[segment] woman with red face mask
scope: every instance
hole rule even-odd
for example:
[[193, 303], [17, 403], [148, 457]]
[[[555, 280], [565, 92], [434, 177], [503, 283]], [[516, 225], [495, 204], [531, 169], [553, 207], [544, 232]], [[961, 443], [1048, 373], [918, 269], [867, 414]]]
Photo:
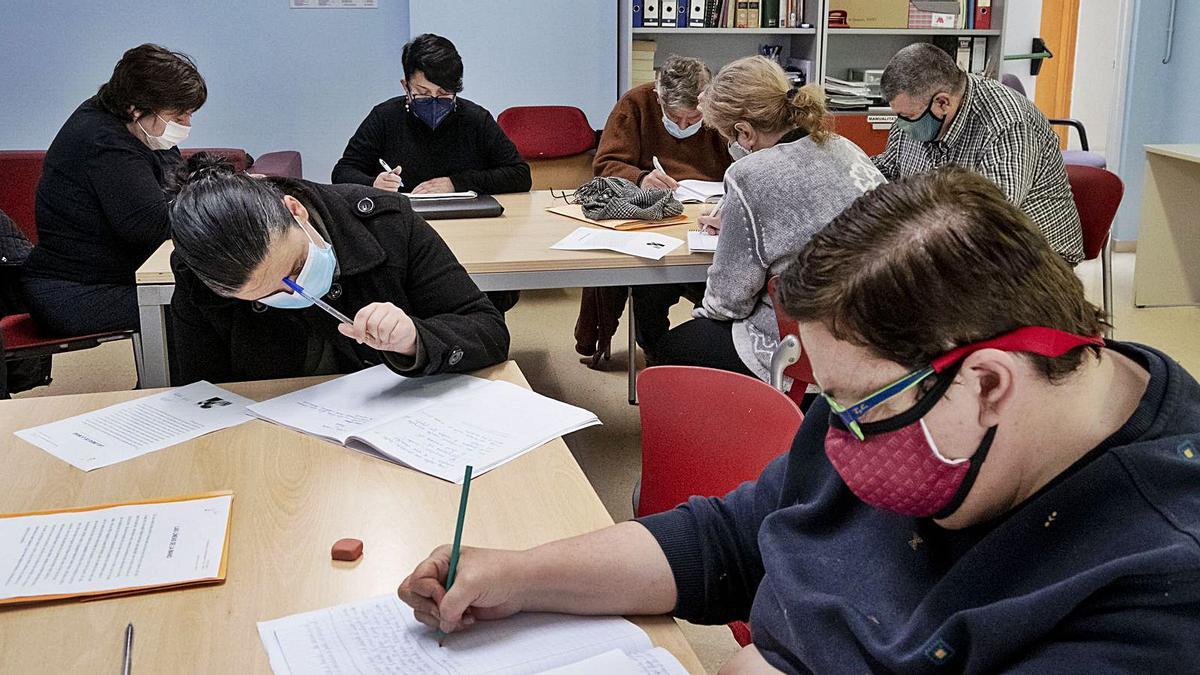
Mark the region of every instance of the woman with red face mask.
[[398, 589], [419, 620], [449, 632], [520, 611], [674, 615], [699, 624], [749, 620], [754, 641], [725, 665], [728, 672], [1195, 672], [1200, 666], [1193, 645], [1200, 619], [1200, 385], [1171, 358], [1147, 346], [1101, 340], [1101, 313], [1084, 299], [1082, 284], [1020, 211], [988, 180], [960, 168], [887, 183], [862, 196], [810, 240], [780, 279], [780, 307], [800, 322], [800, 336], [823, 394], [811, 408], [790, 450], [767, 467], [759, 478], [720, 498], [696, 497], [670, 511], [522, 552], [463, 549], [453, 589], [443, 592], [448, 549], [436, 549]]

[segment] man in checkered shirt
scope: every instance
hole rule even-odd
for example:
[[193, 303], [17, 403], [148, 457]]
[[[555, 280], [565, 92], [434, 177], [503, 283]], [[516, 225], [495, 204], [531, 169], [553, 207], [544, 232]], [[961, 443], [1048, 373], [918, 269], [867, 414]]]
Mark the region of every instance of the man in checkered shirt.
[[961, 71], [946, 52], [928, 43], [917, 43], [903, 49], [892, 58], [881, 77], [881, 93], [898, 117], [889, 134], [886, 150], [872, 160], [889, 181], [949, 165], [971, 168], [996, 183], [1011, 202], [1021, 208], [1040, 229], [1053, 249], [1073, 266], [1083, 259], [1082, 231], [1065, 170], [1057, 135], [1052, 131], [1045, 116], [1025, 96], [995, 81]]

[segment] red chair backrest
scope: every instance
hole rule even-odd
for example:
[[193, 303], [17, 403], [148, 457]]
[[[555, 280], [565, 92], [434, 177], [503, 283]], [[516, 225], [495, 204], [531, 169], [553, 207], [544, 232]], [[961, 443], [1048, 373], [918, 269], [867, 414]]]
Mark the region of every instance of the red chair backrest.
[[[785, 375], [792, 378], [794, 382], [787, 395], [799, 404], [806, 392], [807, 385], [815, 383], [810, 361], [807, 353], [802, 350], [798, 361], [784, 370]], [[775, 289], [778, 276], [772, 276], [768, 281], [768, 291], [775, 312], [780, 338], [789, 335], [798, 335], [798, 323], [784, 312], [778, 300]]]
[[1098, 258], [1110, 236], [1110, 230], [1124, 192], [1124, 187], [1120, 178], [1110, 171], [1089, 166], [1068, 164], [1066, 167], [1068, 178], [1082, 226], [1084, 243], [1084, 258], [1090, 260]]
[[503, 111], [497, 119], [498, 124], [516, 146], [523, 159], [550, 159], [578, 155], [594, 148], [596, 143], [595, 133], [582, 110], [569, 106], [518, 106]]
[[37, 244], [37, 235], [35, 215], [35, 203], [36, 189], [42, 173], [45, 151], [0, 151], [0, 210], [12, 219], [32, 243]]
[[766, 383], [755, 378], [732, 372], [689, 366], [660, 366], [646, 369], [638, 377], [637, 386], [642, 432], [642, 473], [637, 515], [646, 515], [671, 509], [694, 495], [723, 496], [746, 480], [754, 480], [771, 460], [788, 451], [803, 418], [799, 409], [793, 401]]

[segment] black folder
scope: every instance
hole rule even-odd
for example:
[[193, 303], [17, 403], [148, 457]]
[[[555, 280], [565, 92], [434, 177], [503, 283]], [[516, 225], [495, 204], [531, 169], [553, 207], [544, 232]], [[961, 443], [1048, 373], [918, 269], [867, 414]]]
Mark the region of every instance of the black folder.
[[410, 200], [413, 210], [427, 220], [479, 218], [500, 217], [504, 211], [503, 207], [493, 196], [480, 194], [474, 198], [466, 199], [459, 198], [441, 199], [418, 199]]

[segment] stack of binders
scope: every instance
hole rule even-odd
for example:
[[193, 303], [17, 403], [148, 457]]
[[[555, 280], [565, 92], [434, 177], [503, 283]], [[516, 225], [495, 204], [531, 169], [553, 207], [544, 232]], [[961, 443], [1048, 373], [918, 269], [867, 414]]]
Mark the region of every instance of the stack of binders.
[[804, 0], [633, 0], [633, 28], [789, 28], [798, 26], [803, 21]]

